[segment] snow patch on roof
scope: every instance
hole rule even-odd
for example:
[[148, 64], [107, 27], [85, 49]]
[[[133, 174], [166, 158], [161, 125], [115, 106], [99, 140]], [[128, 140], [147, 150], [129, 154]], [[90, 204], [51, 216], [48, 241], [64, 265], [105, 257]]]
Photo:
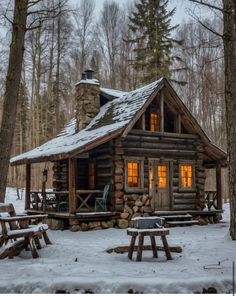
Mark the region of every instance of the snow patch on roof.
[[121, 132], [126, 127], [136, 114], [143, 106], [162, 80], [161, 78], [159, 80], [136, 90], [132, 91], [113, 100], [102, 106], [99, 113], [95, 116], [87, 127], [76, 133], [76, 121], [74, 117], [69, 123], [58, 135], [58, 136], [42, 145], [30, 151], [14, 157], [11, 160], [12, 163], [22, 160], [28, 160], [37, 159], [41, 157], [49, 157], [76, 151], [93, 142], [121, 129]]
[[96, 79], [83, 79], [81, 80], [75, 84], [76, 86], [80, 84], [89, 84], [96, 85], [100, 85], [99, 81]]
[[128, 94], [128, 92], [124, 92], [119, 90], [115, 90], [106, 88], [100, 88], [100, 90], [101, 92], [110, 96], [115, 97], [117, 98], [122, 96]]

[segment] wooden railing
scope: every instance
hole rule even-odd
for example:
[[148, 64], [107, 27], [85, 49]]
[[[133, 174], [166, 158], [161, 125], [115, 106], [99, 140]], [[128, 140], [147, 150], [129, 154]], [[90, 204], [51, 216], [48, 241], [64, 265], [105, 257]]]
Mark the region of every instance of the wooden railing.
[[210, 210], [214, 210], [218, 209], [217, 198], [217, 191], [216, 191], [210, 190], [212, 191], [205, 191], [205, 198], [206, 206], [210, 212]]
[[[38, 211], [49, 212], [68, 212], [69, 208], [68, 207], [68, 199], [69, 191], [44, 191], [46, 192], [38, 191], [30, 191], [30, 209]], [[76, 202], [77, 208], [77, 212], [85, 212], [94, 211], [94, 199], [104, 191], [98, 190], [77, 190], [76, 193], [77, 200]]]
[[30, 209], [33, 209], [37, 211], [41, 211], [66, 212], [68, 211], [68, 191], [49, 191], [45, 192], [39, 191], [31, 191], [30, 194]]

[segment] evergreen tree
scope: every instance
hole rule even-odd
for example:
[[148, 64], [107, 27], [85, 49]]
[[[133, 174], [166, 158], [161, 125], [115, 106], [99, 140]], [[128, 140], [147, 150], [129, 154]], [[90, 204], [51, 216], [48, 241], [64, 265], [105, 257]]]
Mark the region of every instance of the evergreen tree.
[[171, 32], [178, 26], [170, 26], [171, 18], [175, 12], [175, 8], [170, 11], [167, 10], [168, 0], [139, 0], [135, 5], [135, 9], [129, 19], [130, 19], [129, 27], [133, 34], [133, 38], [127, 41], [135, 44], [135, 57], [132, 62], [135, 70], [139, 72], [141, 78], [141, 82], [146, 83], [159, 79], [161, 77], [170, 77], [170, 68], [173, 58], [171, 54], [173, 43], [178, 41], [171, 39]]

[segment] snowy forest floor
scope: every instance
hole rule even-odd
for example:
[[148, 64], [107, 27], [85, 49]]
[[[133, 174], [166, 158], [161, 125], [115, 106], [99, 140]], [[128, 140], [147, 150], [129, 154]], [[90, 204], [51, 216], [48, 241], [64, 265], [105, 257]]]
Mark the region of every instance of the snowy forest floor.
[[[40, 258], [32, 260], [30, 252], [23, 251], [20, 256], [13, 259], [5, 259], [0, 262], [0, 293], [52, 293], [63, 291], [70, 293], [92, 292], [97, 293], [126, 293], [130, 290], [141, 293], [185, 293], [202, 292], [204, 288], [214, 287], [218, 293], [232, 293], [232, 261], [236, 259], [236, 241], [231, 241], [228, 233], [229, 225], [229, 207], [226, 203], [222, 222], [214, 225], [171, 228], [168, 240], [170, 246], [180, 245], [183, 249], [183, 253], [172, 253], [174, 260], [166, 261], [163, 252], [159, 252], [159, 258], [153, 260], [151, 251], [144, 251], [142, 262], [129, 261], [127, 254], [106, 253], [106, 249], [129, 244], [130, 238], [126, 234], [126, 230], [112, 229], [73, 233], [69, 231], [48, 231], [49, 236], [54, 245], [45, 246], [39, 251]], [[8, 188], [6, 202], [13, 202], [18, 213], [23, 211], [24, 201], [16, 200], [16, 189]]]

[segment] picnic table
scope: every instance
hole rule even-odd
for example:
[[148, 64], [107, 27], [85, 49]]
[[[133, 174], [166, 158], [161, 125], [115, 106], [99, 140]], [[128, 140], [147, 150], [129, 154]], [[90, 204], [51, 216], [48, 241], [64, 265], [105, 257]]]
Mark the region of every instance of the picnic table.
[[150, 237], [151, 247], [153, 254], [153, 258], [158, 258], [157, 248], [156, 243], [155, 236], [160, 236], [162, 241], [165, 253], [167, 260], [171, 260], [172, 258], [166, 237], [166, 235], [169, 235], [169, 229], [165, 228], [142, 229], [133, 228], [130, 228], [128, 229], [127, 230], [127, 235], [131, 235], [130, 249], [129, 247], [128, 257], [131, 261], [133, 259], [132, 258], [135, 246], [136, 238], [138, 237], [137, 255], [136, 260], [137, 261], [142, 261], [142, 255], [143, 249], [144, 239], [145, 235]]

